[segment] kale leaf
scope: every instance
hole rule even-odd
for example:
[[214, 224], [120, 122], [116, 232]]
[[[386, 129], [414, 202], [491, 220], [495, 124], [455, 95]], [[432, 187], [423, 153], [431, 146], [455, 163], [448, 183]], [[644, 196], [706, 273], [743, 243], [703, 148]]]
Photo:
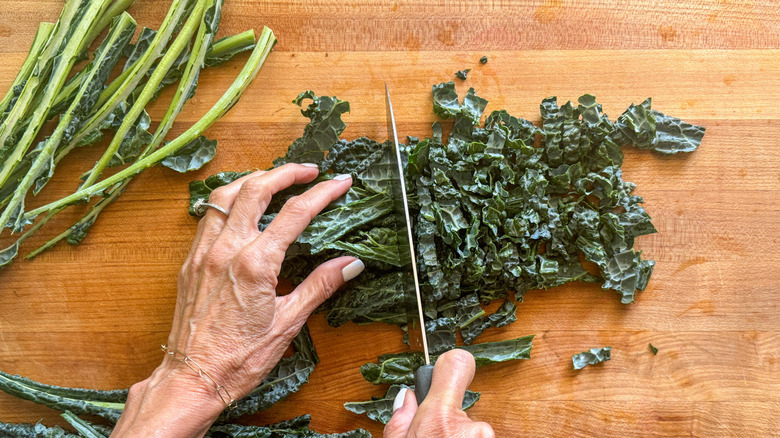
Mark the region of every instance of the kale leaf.
[[[350, 402], [343, 404], [346, 409], [357, 414], [365, 414], [372, 420], [387, 424], [392, 416], [392, 409], [394, 400], [398, 393], [402, 388], [407, 387], [414, 391], [414, 385], [391, 385], [383, 397], [372, 397], [371, 400], [363, 402]], [[480, 397], [480, 393], [467, 390], [461, 407], [466, 410], [472, 407]]]
[[604, 347], [602, 348], [593, 348], [588, 351], [573, 355], [572, 360], [573, 366], [575, 370], [581, 369], [588, 365], [591, 365], [610, 360], [611, 358], [611, 347]]
[[458, 79], [465, 80], [467, 79], [467, 76], [471, 69], [465, 69], [456, 72], [455, 75]]
[[[422, 353], [418, 352], [404, 352], [406, 353], [387, 354], [380, 356], [377, 363], [367, 363], [361, 367], [360, 372], [366, 380], [374, 384], [405, 384], [410, 385], [414, 383], [414, 372], [417, 368], [425, 363]], [[483, 343], [466, 346], [456, 347], [470, 352], [474, 357], [478, 368], [484, 366], [511, 360], [530, 359], [533, 335], [510, 340]], [[435, 355], [430, 358], [433, 364], [439, 356]]]

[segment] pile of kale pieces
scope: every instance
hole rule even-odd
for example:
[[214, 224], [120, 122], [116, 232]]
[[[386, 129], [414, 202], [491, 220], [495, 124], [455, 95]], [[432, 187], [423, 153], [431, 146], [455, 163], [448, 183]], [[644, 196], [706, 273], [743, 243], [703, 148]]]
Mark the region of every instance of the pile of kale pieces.
[[[622, 179], [623, 145], [669, 154], [694, 151], [700, 144], [705, 130], [651, 109], [651, 100], [630, 107], [613, 122], [590, 94], [560, 106], [554, 96], [541, 102], [541, 127], [503, 111], [493, 111], [479, 126], [487, 101], [470, 89], [461, 101], [452, 82], [433, 85], [433, 109], [437, 116], [447, 120], [448, 136], [439, 122], [434, 123], [430, 139], [409, 138], [403, 147], [406, 182], [409, 192], [429, 346], [434, 357], [454, 347], [471, 351], [479, 367], [508, 360], [529, 359], [533, 336], [488, 343], [472, 343], [484, 330], [515, 322], [517, 305], [527, 290], [546, 289], [574, 281], [597, 283], [620, 294], [622, 303], [632, 303], [638, 290], [645, 289], [655, 264], [633, 249], [634, 238], [656, 231], [642, 205], [643, 198], [631, 194], [636, 185]], [[341, 116], [350, 110], [348, 102], [306, 91], [293, 101], [300, 106], [305, 99], [311, 103], [301, 111], [311, 121], [285, 155], [274, 161], [274, 167], [290, 162], [320, 164], [321, 176], [310, 184], [291, 187], [275, 196], [258, 226], [264, 230], [288, 199], [337, 174], [351, 173], [354, 183], [348, 193], [317, 216], [288, 251], [281, 274], [297, 285], [319, 264], [338, 255], [359, 257], [368, 267], [319, 309], [334, 328], [350, 321], [360, 324], [378, 322], [401, 326], [406, 332], [409, 297], [404, 292], [408, 260], [399, 251], [399, 230], [391, 187], [396, 174], [392, 143], [363, 138], [347, 141], [339, 138], [346, 126]], [[269, 376], [233, 411], [225, 411], [218, 424], [262, 410], [296, 391], [306, 382], [318, 361], [307, 327], [294, 341], [295, 354], [282, 359]], [[124, 403], [126, 391], [95, 391], [53, 387], [0, 373], [0, 389], [49, 406], [79, 414], [99, 415], [114, 423], [121, 412], [93, 402]], [[390, 385], [385, 396], [364, 402], [345, 403], [345, 408], [385, 423], [391, 418], [393, 399], [403, 385], [413, 386], [415, 369], [425, 361], [419, 351], [381, 355], [376, 363], [362, 365], [360, 372], [368, 382]], [[309, 430], [306, 416], [290, 421], [303, 427], [295, 430], [276, 425], [267, 427], [216, 425], [210, 436], [313, 437], [317, 436], [362, 437], [371, 435], [362, 429], [337, 435], [320, 435]], [[244, 175], [248, 172], [224, 172], [190, 184], [191, 204], [207, 198], [211, 191]], [[463, 403], [466, 409], [479, 400], [479, 393], [468, 392]], [[498, 299], [504, 302], [488, 315], [482, 306]], [[466, 345], [456, 347], [457, 331]]]
[[[554, 96], [541, 102], [541, 127], [503, 111], [493, 111], [479, 126], [488, 101], [476, 95], [472, 87], [460, 101], [452, 81], [433, 86], [433, 110], [440, 118], [452, 120], [446, 140], [442, 124], [434, 122], [431, 137], [421, 140], [410, 136], [402, 147], [424, 305], [429, 346], [434, 356], [456, 347], [456, 330], [461, 334], [466, 349], [475, 356], [478, 367], [504, 361], [530, 358], [532, 336], [491, 343], [471, 344], [485, 329], [515, 322], [517, 307], [507, 294], [513, 290], [515, 301], [521, 301], [526, 290], [550, 288], [574, 281], [598, 283], [619, 293], [622, 303], [632, 303], [638, 290], [645, 289], [655, 264], [633, 249], [634, 238], [656, 232], [639, 196], [631, 195], [636, 185], [622, 179], [623, 145], [668, 154], [694, 151], [700, 144], [705, 130], [651, 109], [651, 99], [630, 107], [613, 123], [591, 94], [560, 106]], [[399, 229], [391, 189], [396, 168], [391, 141], [382, 143], [363, 137], [350, 141], [338, 138], [346, 126], [341, 117], [349, 110], [348, 102], [306, 91], [293, 101], [300, 106], [305, 99], [311, 103], [301, 112], [311, 120], [302, 134], [273, 165], [291, 162], [320, 164], [321, 176], [311, 184], [293, 187], [277, 195], [259, 225], [262, 231], [288, 199], [335, 175], [350, 173], [354, 184], [348, 193], [317, 216], [288, 252], [281, 274], [297, 284], [323, 261], [342, 255], [358, 256], [368, 268], [320, 308], [331, 327], [351, 321], [360, 324], [378, 322], [399, 325], [406, 331], [409, 297], [403, 293], [408, 261], [399, 252]], [[413, 386], [415, 369], [425, 361], [419, 352], [380, 355], [378, 362], [361, 366], [362, 377], [375, 384], [391, 384], [385, 397], [366, 402], [346, 403], [345, 408], [386, 424], [392, 414], [392, 401], [402, 385]], [[248, 173], [225, 172], [191, 184], [191, 205], [209, 195], [212, 190]], [[497, 300], [504, 300], [495, 312], [487, 315], [482, 305]], [[463, 407], [474, 405], [480, 394], [468, 393]], [[593, 266], [586, 270], [582, 258]]]

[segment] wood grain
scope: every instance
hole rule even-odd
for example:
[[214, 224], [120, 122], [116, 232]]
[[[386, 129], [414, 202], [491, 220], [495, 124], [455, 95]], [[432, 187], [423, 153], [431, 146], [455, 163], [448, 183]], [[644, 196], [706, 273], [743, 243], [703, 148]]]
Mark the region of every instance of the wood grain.
[[[147, 376], [161, 358], [156, 346], [166, 338], [175, 301], [175, 277], [191, 242], [197, 222], [186, 214], [188, 181], [220, 171], [267, 167], [300, 133], [306, 121], [289, 101], [305, 88], [351, 101], [346, 138], [386, 136], [383, 82], [391, 84], [400, 135], [426, 136], [434, 119], [430, 106], [430, 86], [465, 68], [473, 69], [460, 91], [472, 86], [490, 101], [488, 110], [503, 108], [536, 121], [540, 99], [554, 94], [567, 101], [585, 93], [594, 93], [613, 118], [631, 104], [652, 95], [654, 108], [708, 127], [702, 148], [689, 156], [661, 157], [642, 151], [626, 150], [625, 179], [636, 182], [659, 233], [638, 239], [637, 247], [658, 263], [649, 286], [631, 306], [622, 306], [614, 293], [592, 285], [575, 284], [527, 294], [513, 326], [486, 331], [485, 342], [536, 333], [531, 360], [481, 369], [471, 387], [484, 393], [470, 415], [493, 424], [499, 436], [780, 437], [775, 420], [780, 414], [780, 281], [777, 276], [780, 218], [780, 123], [775, 112], [780, 93], [780, 14], [772, 1], [556, 1], [436, 2], [227, 0], [221, 32], [225, 35], [268, 24], [281, 41], [241, 102], [207, 134], [220, 142], [218, 157], [201, 171], [185, 175], [152, 168], [137, 178], [120, 200], [105, 211], [81, 247], [60, 246], [29, 262], [22, 260], [0, 274], [0, 369], [52, 384], [108, 389], [126, 387]], [[405, 351], [397, 328], [380, 325], [328, 327], [320, 315], [311, 318], [312, 333], [322, 361], [302, 391], [249, 420], [260, 425], [311, 412], [315, 429], [330, 433], [364, 426], [380, 437], [381, 429], [365, 418], [348, 413], [340, 405], [383, 393], [359, 377], [359, 366], [383, 353]], [[0, 89], [5, 90], [21, 65], [39, 20], [54, 21], [63, 3], [59, 0], [0, 1]], [[243, 64], [241, 59], [202, 74], [197, 94], [178, 119], [172, 134], [184, 131], [218, 99]], [[45, 191], [27, 204], [34, 207], [72, 192], [78, 175], [94, 162], [101, 148], [77, 149], [62, 165]], [[0, 420], [63, 424], [54, 412], [0, 393]], [[570, 356], [590, 347], [612, 345], [612, 361], [577, 372], [571, 370]], [[142, 25], [156, 27], [167, 9], [168, 0], [139, 0], [130, 11]], [[28, 251], [52, 237], [80, 216], [78, 207], [54, 220], [24, 247]], [[172, 93], [167, 92], [148, 109], [159, 120]], [[648, 350], [649, 341], [660, 350], [656, 357]], [[476, 61], [485, 54], [490, 60], [484, 67]]]

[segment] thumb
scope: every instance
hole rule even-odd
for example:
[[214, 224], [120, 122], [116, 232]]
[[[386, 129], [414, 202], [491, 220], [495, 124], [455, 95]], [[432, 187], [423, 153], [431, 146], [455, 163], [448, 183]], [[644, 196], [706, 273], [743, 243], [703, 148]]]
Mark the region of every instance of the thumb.
[[453, 349], [443, 354], [436, 360], [429, 392], [422, 405], [440, 405], [450, 407], [457, 411], [462, 410], [462, 403], [465, 393], [475, 374], [475, 360], [472, 354], [462, 349]]
[[[362, 261], [353, 257], [340, 257], [328, 261], [320, 265], [289, 294], [277, 298], [277, 307], [282, 310], [282, 315], [287, 315], [296, 322], [302, 323], [327, 299], [341, 286], [361, 273], [365, 267]], [[291, 325], [292, 321], [283, 321], [283, 322]]]
[[391, 419], [384, 428], [383, 438], [406, 438], [411, 424], [418, 407], [416, 397], [413, 391], [409, 390], [405, 387], [400, 390], [395, 399], [393, 408], [394, 412]]

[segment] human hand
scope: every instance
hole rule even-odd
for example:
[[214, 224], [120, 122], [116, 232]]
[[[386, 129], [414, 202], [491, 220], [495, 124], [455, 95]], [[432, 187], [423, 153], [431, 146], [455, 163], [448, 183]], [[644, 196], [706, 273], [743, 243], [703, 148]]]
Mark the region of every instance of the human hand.
[[465, 392], [472, 380], [475, 372], [475, 360], [471, 354], [463, 350], [455, 349], [442, 354], [436, 362], [428, 395], [419, 407], [413, 391], [403, 390], [398, 394], [394, 407], [395, 412], [389, 423], [384, 428], [384, 438], [428, 438], [435, 437], [462, 438], [495, 438], [495, 433], [488, 423], [472, 421], [462, 409], [462, 403]]
[[[258, 223], [274, 194], [292, 185], [311, 182], [320, 174], [316, 165], [287, 164], [267, 172], [256, 172], [213, 191], [208, 201], [229, 211], [228, 217], [214, 209], [209, 209], [200, 223], [190, 252], [179, 274], [177, 303], [167, 347], [185, 354], [202, 368], [218, 384], [224, 386], [235, 400], [239, 400], [256, 387], [280, 359], [311, 313], [340, 286], [360, 273], [365, 266], [354, 257], [341, 257], [322, 264], [288, 295], [276, 296], [277, 280], [287, 249], [322, 209], [347, 192], [351, 185], [351, 176], [345, 175], [318, 184], [301, 195], [289, 200], [271, 223], [262, 233], [258, 231]], [[215, 390], [208, 386], [208, 382], [184, 364], [167, 356], [150, 378], [131, 387], [126, 408], [112, 436], [202, 436], [225, 407]]]

